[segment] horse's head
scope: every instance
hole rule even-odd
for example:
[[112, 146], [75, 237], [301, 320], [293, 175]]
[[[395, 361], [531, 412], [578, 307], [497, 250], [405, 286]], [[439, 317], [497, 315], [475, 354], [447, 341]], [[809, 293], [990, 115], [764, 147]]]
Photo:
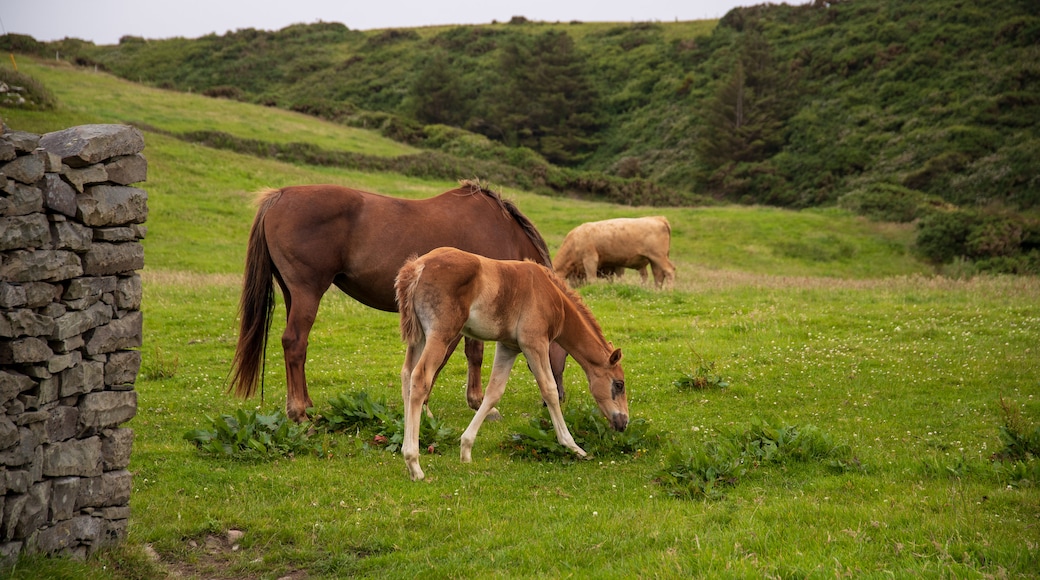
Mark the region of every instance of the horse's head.
[[617, 431], [625, 431], [629, 421], [627, 397], [624, 372], [620, 362], [622, 354], [620, 349], [616, 349], [610, 354], [607, 364], [595, 367], [589, 374], [590, 382], [590, 390], [601, 411], [610, 423], [612, 428]]

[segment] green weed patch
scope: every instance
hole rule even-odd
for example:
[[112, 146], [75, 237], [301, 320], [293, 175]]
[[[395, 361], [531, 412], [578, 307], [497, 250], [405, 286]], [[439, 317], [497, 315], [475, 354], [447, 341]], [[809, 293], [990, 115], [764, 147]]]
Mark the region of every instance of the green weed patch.
[[698, 498], [713, 499], [721, 496], [725, 487], [736, 485], [749, 471], [762, 467], [795, 463], [819, 462], [838, 472], [862, 468], [848, 445], [836, 442], [830, 435], [811, 425], [797, 426], [788, 425], [772, 420], [753, 418], [749, 428], [743, 431], [719, 429], [719, 437], [693, 449], [683, 449], [675, 445], [668, 451], [664, 467], [656, 473], [655, 481], [667, 489], [671, 495], [682, 498]]
[[[639, 457], [660, 446], [661, 435], [653, 431], [648, 421], [641, 418], [633, 418], [624, 432], [614, 431], [598, 409], [594, 405], [570, 405], [564, 409], [564, 419], [576, 443], [592, 457]], [[520, 425], [501, 445], [513, 457], [545, 461], [560, 461], [567, 462], [579, 459], [575, 453], [558, 443], [547, 409], [543, 408], [540, 414], [529, 421], [527, 425]]]
[[209, 418], [210, 429], [194, 429], [184, 434], [184, 439], [194, 443], [202, 454], [235, 459], [265, 459], [309, 453], [321, 454], [321, 445], [308, 435], [309, 424], [298, 424], [288, 419], [283, 410], [268, 415], [239, 409], [233, 414], [224, 414], [217, 418]]

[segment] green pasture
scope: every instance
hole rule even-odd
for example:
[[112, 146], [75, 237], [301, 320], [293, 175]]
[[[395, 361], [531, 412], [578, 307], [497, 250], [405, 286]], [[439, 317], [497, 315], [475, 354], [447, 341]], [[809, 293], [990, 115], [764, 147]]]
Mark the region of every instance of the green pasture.
[[[315, 433], [325, 452], [264, 461], [204, 457], [182, 435], [239, 409], [275, 412], [284, 405], [284, 375], [279, 340], [285, 313], [279, 304], [268, 352], [263, 399], [238, 400], [224, 392], [236, 336], [237, 300], [254, 190], [300, 183], [333, 182], [403, 197], [424, 197], [449, 189], [455, 183], [291, 165], [210, 149], [146, 131], [149, 207], [144, 293], [145, 334], [137, 416], [126, 425], [135, 431], [129, 539], [124, 546], [98, 553], [86, 562], [25, 558], [10, 573], [11, 578], [340, 578], [349, 577], [802, 578], [1030, 578], [1040, 570], [1040, 496], [1036, 458], [1011, 465], [990, 459], [1005, 446], [1000, 434], [1012, 408], [1028, 426], [1040, 424], [1040, 282], [1034, 277], [940, 278], [912, 255], [913, 229], [871, 222], [834, 209], [795, 212], [761, 207], [637, 208], [506, 190], [556, 250], [568, 230], [582, 221], [652, 213], [666, 215], [673, 225], [672, 257], [678, 267], [675, 291], [643, 287], [631, 271], [620, 284], [595, 283], [579, 290], [614, 344], [623, 350], [631, 415], [648, 421], [666, 443], [631, 456], [539, 462], [510, 454], [502, 443], [542, 410], [536, 385], [520, 360], [499, 406], [504, 419], [483, 425], [470, 464], [459, 463], [457, 443], [421, 457], [426, 481], [410, 482], [401, 455], [371, 448], [361, 435]], [[97, 72], [18, 61], [21, 69], [44, 81], [64, 105], [48, 114], [0, 110], [11, 129], [44, 132], [82, 123], [133, 121], [173, 132], [206, 127], [257, 139], [323, 141], [323, 146], [395, 155], [397, 146], [371, 134], [265, 108], [138, 87]], [[318, 414], [339, 394], [363, 391], [399, 410], [402, 348], [396, 315], [373, 311], [334, 291], [325, 296], [310, 342], [307, 377]], [[725, 432], [746, 430], [755, 419], [816, 428], [851, 448], [854, 463], [839, 471], [818, 462], [748, 463], [745, 475], [711, 499], [681, 499], [656, 480], [670, 449], [703, 449]], [[464, 363], [459, 355], [446, 366], [430, 398], [433, 412], [460, 435], [472, 415], [464, 401]], [[681, 392], [675, 383], [708, 362], [729, 386]], [[572, 363], [565, 374], [569, 405], [591, 403], [580, 369]], [[226, 541], [229, 529], [245, 532], [233, 546]]]

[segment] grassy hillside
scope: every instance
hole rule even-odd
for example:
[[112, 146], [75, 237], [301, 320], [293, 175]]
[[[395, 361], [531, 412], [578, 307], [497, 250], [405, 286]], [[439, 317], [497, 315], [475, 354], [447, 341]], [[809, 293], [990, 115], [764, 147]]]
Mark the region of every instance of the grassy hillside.
[[282, 107], [383, 130], [393, 137], [418, 143], [425, 139], [423, 125], [440, 123], [468, 129], [514, 146], [528, 146], [552, 161], [624, 177], [643, 177], [677, 191], [776, 205], [813, 206], [896, 187], [902, 197], [932, 196], [963, 207], [999, 203], [1021, 211], [1040, 204], [1037, 161], [1040, 115], [1036, 46], [1040, 43], [1040, 16], [1035, 2], [927, 1], [856, 0], [738, 8], [719, 21], [601, 24], [529, 22], [522, 18], [479, 26], [354, 31], [339, 23], [294, 25], [278, 31], [245, 30], [193, 39], [145, 39], [128, 36], [115, 46], [97, 46], [72, 39], [43, 45], [22, 37], [7, 37], [5, 45], [101, 67], [130, 80]]
[[[593, 284], [580, 290], [611, 340], [623, 350], [632, 417], [647, 421], [652, 433], [635, 452], [598, 455], [587, 461], [531, 458], [516, 450], [515, 436], [543, 412], [530, 373], [518, 363], [500, 406], [504, 419], [481, 428], [471, 465], [458, 461], [457, 437], [473, 414], [462, 401], [462, 357], [452, 358], [433, 391], [431, 408], [453, 433], [421, 457], [427, 480], [409, 482], [400, 455], [382, 449], [368, 429], [331, 433], [319, 428], [292, 456], [240, 458], [202, 455], [183, 435], [211, 427], [224, 414], [259, 412], [273, 417], [284, 404], [284, 373], [278, 340], [285, 311], [279, 305], [268, 355], [265, 398], [239, 402], [223, 392], [236, 335], [236, 310], [252, 190], [299, 183], [332, 182], [404, 197], [429, 196], [454, 186], [455, 181], [300, 164], [213, 148], [184, 139], [181, 132], [208, 125], [270, 143], [284, 139], [287, 128], [334, 147], [399, 153], [380, 135], [260, 106], [145, 88], [100, 72], [21, 61], [19, 67], [44, 80], [60, 104], [53, 111], [0, 110], [11, 129], [45, 132], [80, 123], [132, 121], [145, 128], [150, 213], [143, 278], [145, 334], [131, 469], [134, 476], [128, 542], [82, 562], [36, 558], [5, 572], [10, 578], [101, 578], [588, 577], [1034, 577], [1040, 562], [1035, 533], [1040, 511], [1040, 465], [1031, 433], [1040, 427], [1040, 370], [1034, 362], [1040, 335], [1040, 282], [1034, 277], [939, 278], [908, 250], [915, 235], [910, 226], [869, 221], [837, 208], [796, 211], [758, 206], [636, 207], [505, 189], [556, 249], [571, 226], [592, 219], [663, 212], [674, 225], [672, 257], [678, 266], [676, 291], [660, 292], [635, 284]], [[332, 416], [334, 398], [362, 391], [398, 411], [402, 349], [395, 316], [365, 308], [335, 291], [324, 300], [310, 341], [308, 375], [317, 413]], [[592, 402], [573, 363], [565, 375], [572, 418]], [[680, 389], [699, 377], [707, 387]], [[228, 541], [230, 530], [245, 532], [240, 540]]]

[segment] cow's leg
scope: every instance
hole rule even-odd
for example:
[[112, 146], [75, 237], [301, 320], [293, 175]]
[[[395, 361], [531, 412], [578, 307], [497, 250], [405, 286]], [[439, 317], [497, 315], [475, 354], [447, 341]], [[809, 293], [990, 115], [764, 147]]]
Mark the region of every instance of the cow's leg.
[[598, 255], [594, 252], [590, 252], [582, 260], [585, 271], [586, 281], [588, 283], [592, 283], [597, 279], [598, 271]]
[[652, 261], [651, 263], [656, 285], [659, 289], [664, 287], [671, 288], [674, 284], [674, 278], [675, 268], [667, 257]]

